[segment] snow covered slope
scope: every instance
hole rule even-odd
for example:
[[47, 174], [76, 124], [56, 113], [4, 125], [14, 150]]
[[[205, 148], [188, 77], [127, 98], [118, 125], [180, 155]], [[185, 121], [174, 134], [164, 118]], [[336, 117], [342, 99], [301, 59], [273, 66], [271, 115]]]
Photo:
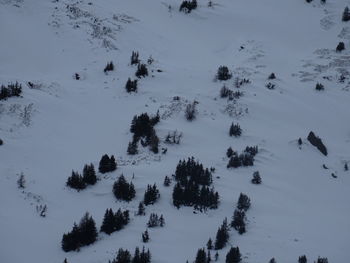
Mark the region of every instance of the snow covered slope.
[[[341, 22], [341, 15], [349, 0], [328, 0], [325, 5], [316, 0], [309, 4], [302, 0], [233, 0], [213, 1], [213, 7], [208, 7], [206, 1], [198, 0], [199, 7], [189, 14], [178, 12], [180, 1], [104, 0], [91, 2], [87, 1], [0, 0], [0, 84], [17, 81], [23, 84], [23, 97], [0, 101], [0, 137], [4, 142], [0, 149], [0, 263], [63, 262], [64, 258], [73, 263], [100, 263], [113, 259], [120, 246], [133, 251], [136, 246], [142, 247], [141, 234], [145, 229], [149, 214], [153, 212], [165, 215], [166, 227], [149, 230], [151, 239], [145, 246], [152, 252], [152, 262], [178, 263], [194, 260], [197, 249], [205, 246], [210, 236], [213, 240], [218, 227], [225, 217], [231, 218], [240, 192], [247, 193], [253, 204], [247, 214], [247, 233], [240, 235], [232, 229], [230, 233], [230, 245], [240, 247], [244, 263], [268, 262], [274, 256], [278, 262], [295, 263], [300, 255], [306, 254], [311, 263], [319, 256], [327, 257], [330, 263], [347, 263], [350, 238], [350, 171], [344, 171], [344, 164], [350, 161], [350, 74], [350, 23]], [[207, 167], [215, 167], [214, 186], [220, 192], [221, 201], [219, 209], [195, 214], [192, 208], [175, 208], [172, 204], [172, 188], [163, 187], [164, 176], [174, 174], [178, 160], [193, 156]], [[98, 242], [75, 252], [64, 253], [61, 248], [61, 238], [88, 210], [100, 227], [106, 208], [131, 210], [131, 222], [126, 228], [109, 236], [100, 233]], [[155, 114], [159, 109], [161, 122], [155, 127], [162, 146], [169, 148], [166, 154], [153, 154], [144, 147], [136, 157], [127, 155], [126, 150], [132, 135], [129, 130], [133, 116], [144, 112]], [[84, 164], [92, 162], [97, 167], [101, 156], [106, 153], [117, 156], [118, 170], [101, 176], [96, 185], [79, 192], [64, 186], [72, 170], [82, 170]], [[235, 77], [248, 78], [252, 82], [239, 88], [244, 94], [239, 100], [229, 101], [220, 97], [221, 82], [214, 79], [219, 65], [228, 65], [234, 77], [225, 84], [233, 89]], [[230, 146], [239, 152], [247, 146], [258, 145], [260, 150], [253, 167], [227, 169], [226, 149]], [[143, 63], [151, 56], [155, 61], [149, 66], [150, 76], [139, 80], [139, 93], [128, 94], [124, 87], [128, 77], [134, 78], [135, 66], [130, 65], [131, 51], [139, 51]], [[112, 193], [113, 182], [121, 173], [136, 185], [136, 198], [129, 203], [116, 201]], [[157, 182], [161, 196], [159, 201], [146, 209], [146, 217], [133, 216], [147, 186]], [[311, 130], [321, 137], [329, 152], [327, 158], [307, 142], [306, 137]], [[164, 145], [164, 137], [173, 129], [183, 133], [181, 144], [173, 146]], [[190, 123], [184, 117], [185, 104], [197, 100], [198, 117]], [[232, 122], [238, 122], [243, 130], [242, 137], [234, 138], [227, 134]], [[271, 90], [265, 87], [270, 72], [276, 73], [275, 88]], [[251, 185], [252, 173], [258, 170], [262, 177], [262, 185]], [[26, 177], [26, 189], [18, 189], [16, 182], [22, 172]], [[103, 69], [108, 61], [114, 61], [115, 71], [104, 75]], [[47, 217], [40, 217], [35, 209], [39, 205], [47, 205]], [[336, 54], [335, 48], [339, 41], [345, 42], [346, 50]], [[320, 81], [326, 89], [317, 93], [314, 85]], [[219, 262], [224, 262], [228, 246], [220, 252]], [[299, 136], [305, 143], [299, 148], [297, 142]], [[28, 88], [27, 81], [35, 83], [35, 88]], [[80, 80], [73, 79], [76, 72], [81, 76]], [[344, 82], [338, 82], [341, 75], [345, 76]], [[321, 168], [324, 163], [329, 169]]]

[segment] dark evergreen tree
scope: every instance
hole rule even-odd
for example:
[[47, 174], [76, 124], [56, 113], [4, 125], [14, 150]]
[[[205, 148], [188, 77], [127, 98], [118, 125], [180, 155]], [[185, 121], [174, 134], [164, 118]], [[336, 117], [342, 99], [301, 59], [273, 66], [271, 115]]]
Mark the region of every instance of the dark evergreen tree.
[[146, 251], [144, 247], [143, 248], [140, 254], [140, 262], [138, 263], [150, 263], [151, 261], [151, 254], [149, 250]]
[[139, 53], [134, 51], [132, 51], [131, 60], [131, 65], [138, 64], [139, 64], [140, 60], [139, 59]]
[[307, 263], [307, 259], [305, 255], [303, 255], [299, 257], [298, 262], [299, 263]]
[[218, 261], [219, 255], [218, 251], [216, 251], [215, 256], [215, 261]]
[[156, 214], [155, 213], [151, 213], [147, 225], [150, 228], [159, 226], [163, 227], [165, 223], [163, 216], [162, 214], [160, 217]]
[[125, 88], [128, 93], [133, 92], [137, 92], [137, 80], [131, 80], [129, 77], [126, 83]]
[[113, 155], [112, 154], [110, 158], [107, 154], [103, 155], [100, 161], [99, 166], [99, 172], [102, 173], [112, 172], [112, 171], [116, 170], [117, 166], [117, 164]]
[[216, 77], [219, 80], [224, 81], [229, 79], [233, 76], [232, 75], [229, 70], [227, 66], [220, 66], [218, 69]]
[[245, 214], [244, 210], [235, 209], [231, 224], [231, 226], [239, 232], [239, 234], [242, 234], [246, 232], [245, 225]]
[[207, 248], [208, 250], [212, 250], [214, 247], [213, 248], [213, 243], [211, 238], [210, 237], [207, 243]]
[[185, 112], [185, 116], [188, 121], [191, 121], [195, 119], [196, 117], [196, 103], [194, 102], [190, 103], [186, 106]]
[[202, 248], [198, 250], [197, 253], [195, 261], [195, 263], [207, 263], [207, 255], [204, 248]]
[[26, 188], [25, 187], [26, 182], [25, 177], [23, 173], [21, 173], [18, 180], [17, 179], [17, 184], [18, 188], [22, 189]]
[[100, 231], [105, 233], [109, 235], [115, 231], [116, 231], [115, 227], [116, 223], [115, 216], [112, 210], [113, 209], [107, 209], [104, 216], [103, 222], [101, 226]]
[[86, 188], [86, 183], [85, 183], [83, 178], [78, 172], [72, 171], [72, 173], [70, 177], [68, 177], [66, 184], [69, 187], [75, 189], [79, 191]]
[[302, 144], [303, 143], [301, 138], [299, 138], [298, 141], [298, 145], [301, 146]]
[[316, 90], [319, 91], [323, 91], [324, 89], [324, 85], [320, 83], [317, 83], [315, 87]]
[[0, 145], [3, 145], [3, 141], [4, 140], [0, 139]]
[[231, 247], [229, 251], [226, 256], [226, 261], [224, 262], [229, 263], [237, 263], [241, 262], [242, 258], [241, 260], [241, 254], [238, 247]]
[[113, 71], [114, 69], [114, 65], [112, 61], [108, 63], [107, 64], [104, 69], [104, 72], [107, 73], [109, 71]]
[[143, 202], [140, 202], [138, 208], [138, 210], [137, 215], [141, 216], [145, 215], [145, 208]]
[[242, 164], [242, 163], [238, 155], [234, 155], [232, 156], [231, 156], [227, 165], [227, 168], [237, 168], [243, 165]]
[[142, 233], [142, 241], [143, 243], [147, 243], [149, 240], [149, 235], [147, 229], [146, 231]]
[[96, 227], [95, 222], [91, 216], [87, 213], [86, 213], [81, 220], [78, 226], [74, 224], [72, 231], [68, 233], [63, 235], [62, 242], [61, 241], [62, 249], [66, 252], [79, 249], [82, 246], [86, 246], [91, 244], [95, 242], [97, 238], [97, 231]]
[[270, 259], [269, 263], [276, 263], [276, 262], [275, 258], [271, 258], [273, 259]]
[[89, 165], [85, 165], [83, 169], [83, 178], [82, 178], [84, 183], [87, 184], [92, 185], [96, 184], [97, 180], [95, 169], [93, 164], [92, 163]]
[[238, 200], [237, 207], [238, 209], [246, 211], [249, 209], [251, 204], [250, 203], [250, 198], [246, 195], [242, 193], [241, 193]]
[[259, 171], [255, 171], [253, 174], [253, 177], [251, 181], [253, 184], [261, 184], [262, 181]]
[[154, 186], [149, 185], [147, 186], [147, 190], [146, 190], [144, 195], [144, 199], [143, 203], [147, 206], [148, 205], [154, 204], [158, 199], [160, 197], [159, 190], [157, 188], [156, 184], [152, 185]]
[[157, 135], [156, 134], [155, 130], [153, 128], [151, 135], [146, 139], [149, 139], [148, 143], [146, 144], [148, 144], [151, 151], [156, 154], [159, 152], [159, 139]]
[[148, 76], [148, 70], [146, 65], [144, 64], [138, 64], [138, 67], [136, 73], [135, 71], [135, 76], [139, 78]]
[[138, 144], [137, 140], [132, 140], [132, 142], [129, 142], [127, 152], [130, 155], [134, 155], [138, 154]]
[[183, 191], [181, 186], [180, 183], [176, 183], [176, 185], [174, 187], [172, 196], [173, 200], [173, 203], [175, 207], [180, 208], [180, 207], [183, 203], [183, 199], [184, 199], [183, 195]]
[[349, 170], [348, 165], [346, 162], [344, 165], [344, 171], [348, 171]]
[[131, 255], [129, 251], [127, 250], [123, 250], [121, 247], [118, 251], [117, 257], [111, 262], [114, 263], [131, 263]]
[[350, 12], [348, 6], [346, 6], [343, 12], [342, 17], [342, 21], [346, 22], [350, 20]]
[[342, 52], [341, 51], [345, 50], [345, 46], [344, 42], [339, 42], [336, 48], [337, 53], [338, 52]]
[[167, 176], [165, 176], [164, 180], [163, 185], [167, 187], [170, 186], [171, 182], [171, 179]]
[[182, 10], [182, 12], [189, 13], [193, 10], [197, 8], [197, 1], [195, 0], [188, 1], [186, 0], [182, 2], [179, 9], [180, 13]]
[[127, 210], [123, 211], [120, 209], [118, 209], [114, 216], [115, 218], [115, 231], [118, 231], [122, 229], [128, 224], [130, 219], [129, 216], [129, 211]]
[[141, 258], [140, 257], [140, 252], [139, 247], [136, 247], [135, 250], [134, 255], [132, 261], [132, 263], [140, 263]]
[[130, 201], [134, 198], [136, 193], [135, 190], [134, 186], [132, 182], [128, 183], [123, 175], [122, 174], [114, 184], [113, 187], [113, 192], [115, 196], [118, 200]]
[[322, 140], [318, 137], [311, 131], [308, 136], [307, 138], [310, 143], [317, 148], [320, 152], [326, 156], [327, 156], [327, 149], [325, 145], [323, 144]]
[[323, 258], [319, 257], [318, 258], [316, 263], [328, 263], [328, 259], [327, 258]]
[[270, 80], [276, 79], [275, 73], [271, 73], [268, 78]]
[[219, 227], [216, 235], [215, 246], [215, 250], [217, 250], [221, 249], [225, 247], [227, 242], [229, 238], [227, 219], [225, 218], [222, 225]]
[[239, 124], [238, 123], [236, 124], [232, 123], [229, 130], [229, 134], [232, 138], [232, 136], [239, 137], [241, 135], [242, 131], [242, 130]]
[[235, 153], [231, 147], [230, 146], [227, 150], [226, 155], [229, 159], [230, 158], [234, 155], [235, 155]]
[[11, 83], [6, 86], [2, 85], [1, 84], [0, 91], [0, 100], [6, 100], [7, 98], [14, 97], [19, 97], [22, 92], [22, 85], [17, 82], [13, 83]]

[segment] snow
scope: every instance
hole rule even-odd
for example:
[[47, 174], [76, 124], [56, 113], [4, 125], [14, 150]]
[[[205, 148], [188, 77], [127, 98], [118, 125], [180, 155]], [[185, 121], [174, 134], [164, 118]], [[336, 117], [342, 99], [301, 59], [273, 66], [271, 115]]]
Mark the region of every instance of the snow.
[[[96, 2], [63, 0], [54, 1], [0, 0], [0, 85], [19, 80], [23, 87], [23, 98], [11, 98], [0, 103], [0, 136], [4, 143], [0, 148], [0, 262], [8, 263], [35, 262], [76, 262], [97, 263], [110, 261], [120, 247], [133, 251], [136, 246], [142, 247], [141, 236], [151, 212], [165, 215], [166, 227], [150, 229], [150, 242], [144, 245], [152, 252], [152, 262], [192, 262], [198, 248], [204, 247], [210, 236], [214, 240], [217, 229], [225, 217], [230, 220], [240, 193], [245, 193], [252, 199], [252, 206], [247, 213], [247, 233], [240, 236], [235, 230], [230, 230], [230, 244], [239, 247], [246, 263], [266, 262], [274, 256], [278, 262], [295, 263], [300, 255], [306, 254], [311, 263], [319, 256], [327, 257], [329, 262], [346, 263], [350, 238], [350, 174], [343, 169], [344, 163], [350, 161], [349, 78], [343, 84], [337, 81], [341, 73], [348, 71], [349, 41], [337, 35], [349, 30], [350, 24], [341, 22], [341, 12], [350, 2], [344, 0], [330, 1], [324, 5], [315, 0], [308, 5], [305, 1], [243, 0], [214, 2], [214, 8], [207, 8], [207, 1], [199, 1], [199, 8], [188, 14], [178, 12], [179, 1], [102, 0]], [[178, 160], [193, 156], [207, 167], [215, 166], [214, 187], [220, 193], [221, 203], [217, 210], [194, 214], [191, 208], [176, 209], [171, 202], [172, 186], [167, 188], [162, 185], [165, 175], [174, 174]], [[106, 208], [131, 210], [131, 222], [126, 228], [109, 236], [101, 234], [97, 242], [76, 252], [64, 253], [60, 247], [61, 238], [88, 210], [100, 227]], [[168, 147], [167, 155], [152, 155], [146, 148], [136, 157], [127, 156], [126, 149], [132, 136], [129, 129], [133, 116], [145, 112], [155, 114], [159, 108], [162, 119], [154, 128], [162, 140], [169, 131], [177, 130], [183, 133], [182, 144]], [[117, 170], [102, 177], [96, 185], [79, 192], [64, 186], [72, 169], [82, 171], [83, 165], [92, 162], [96, 166], [104, 153], [116, 155], [119, 166]], [[249, 78], [252, 83], [241, 87], [244, 94], [234, 105], [218, 95], [223, 83], [213, 80], [219, 65], [227, 65], [235, 76]], [[139, 80], [139, 93], [127, 94], [124, 88], [127, 79], [134, 76], [135, 66], [129, 66], [132, 50], [138, 51], [144, 63], [150, 55], [156, 60], [149, 68], [152, 76]], [[227, 169], [226, 149], [231, 146], [240, 152], [247, 146], [259, 145], [255, 165], [249, 168]], [[122, 173], [130, 180], [135, 175], [136, 198], [130, 203], [116, 201], [112, 193], [113, 182]], [[147, 186], [156, 182], [162, 196], [155, 205], [146, 207], [146, 217], [133, 216]], [[321, 137], [330, 154], [325, 157], [306, 141], [306, 137], [311, 130]], [[184, 116], [185, 105], [194, 100], [199, 101], [197, 119], [189, 123]], [[229, 138], [228, 130], [232, 122], [238, 122], [244, 131], [240, 138]], [[30, 126], [23, 125], [23, 109], [33, 103]], [[66, 4], [74, 4], [86, 12], [74, 18], [67, 10]], [[265, 87], [270, 72], [276, 73], [275, 90], [269, 90]], [[26, 187], [23, 191], [17, 188], [16, 182], [21, 171], [25, 174]], [[251, 185], [252, 172], [260, 170], [262, 185]], [[41, 218], [36, 211], [36, 205], [48, 205], [47, 217]], [[109, 60], [114, 62], [117, 70], [104, 75], [103, 68]], [[344, 41], [347, 49], [339, 54], [334, 51], [338, 41]], [[225, 109], [229, 105], [241, 111], [241, 116], [230, 115]], [[224, 262], [229, 246], [220, 251], [219, 262]], [[324, 83], [325, 91], [317, 92], [314, 88], [317, 82]], [[40, 89], [28, 89], [27, 80], [40, 85]], [[75, 72], [81, 74], [82, 80], [72, 79]], [[304, 142], [299, 150], [297, 142], [300, 136]], [[234, 78], [226, 83], [233, 89]], [[173, 96], [180, 96], [180, 102], [173, 101]], [[99, 30], [104, 27], [111, 29], [107, 33]], [[323, 163], [331, 169], [325, 171]]]

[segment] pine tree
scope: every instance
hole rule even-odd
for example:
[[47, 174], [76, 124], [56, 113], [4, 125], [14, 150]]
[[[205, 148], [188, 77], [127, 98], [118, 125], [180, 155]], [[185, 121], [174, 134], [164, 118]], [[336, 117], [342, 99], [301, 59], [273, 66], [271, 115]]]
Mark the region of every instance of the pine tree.
[[109, 235], [115, 231], [116, 230], [115, 227], [116, 222], [114, 213], [113, 213], [112, 209], [107, 209], [104, 216], [103, 223], [102, 223], [100, 231], [105, 233]]
[[121, 247], [118, 251], [117, 256], [112, 262], [113, 263], [131, 263], [131, 255], [129, 251], [127, 250], [123, 250]]
[[305, 255], [303, 255], [299, 257], [298, 262], [299, 263], [307, 263], [307, 259]]
[[207, 263], [207, 256], [204, 248], [202, 248], [198, 250], [197, 253], [195, 261], [195, 263]]
[[145, 208], [143, 202], [140, 202], [138, 208], [138, 210], [137, 215], [141, 216], [145, 215]]
[[241, 262], [242, 258], [241, 260], [241, 254], [238, 247], [231, 247], [229, 251], [226, 256], [226, 261], [224, 262], [229, 263], [237, 263]]
[[143, 243], [147, 243], [149, 240], [149, 234], [147, 230], [146, 231], [142, 233], [142, 241]]
[[275, 258], [271, 258], [273, 259], [270, 259], [269, 263], [276, 263], [276, 262]]
[[131, 60], [131, 65], [138, 64], [139, 64], [140, 60], [139, 59], [139, 53], [134, 51], [132, 51]]
[[196, 117], [196, 103], [194, 102], [190, 103], [186, 106], [185, 112], [185, 116], [188, 121], [191, 121], [195, 119]]
[[219, 228], [216, 235], [215, 246], [215, 250], [217, 250], [221, 249], [225, 247], [227, 242], [229, 238], [228, 228], [227, 221], [226, 217], [222, 224]]
[[138, 64], [138, 66], [137, 70], [135, 74], [135, 76], [139, 78], [148, 76], [148, 70], [146, 65], [144, 64]]
[[301, 146], [302, 144], [303, 143], [301, 138], [299, 138], [298, 141], [298, 145]]
[[241, 135], [242, 131], [242, 129], [241, 129], [239, 124], [236, 124], [232, 123], [230, 127], [229, 134], [232, 138], [232, 136], [239, 137]]
[[227, 150], [226, 155], [228, 158], [231, 158], [235, 153], [231, 147], [230, 146]]
[[233, 76], [232, 75], [229, 71], [228, 67], [226, 66], [220, 66], [218, 69], [216, 77], [219, 80], [224, 81], [229, 79]]
[[219, 255], [218, 251], [216, 251], [215, 256], [215, 261], [218, 261]]
[[107, 64], [104, 69], [104, 73], [107, 73], [109, 71], [113, 71], [114, 69], [114, 65], [112, 61], [108, 63]]
[[85, 184], [84, 179], [78, 172], [72, 171], [72, 173], [70, 177], [68, 177], [66, 184], [69, 188], [70, 187], [74, 189], [77, 189], [78, 191], [86, 188], [86, 182]]
[[81, 220], [79, 224], [79, 239], [81, 244], [84, 245], [89, 245], [93, 243], [97, 240], [97, 231], [95, 222], [91, 216], [88, 214], [90, 213], [86, 213]]
[[26, 182], [25, 177], [22, 171], [19, 178], [17, 181], [18, 188], [22, 189], [26, 188], [25, 187]]
[[167, 176], [165, 176], [163, 185], [167, 187], [170, 186], [171, 182], [171, 179]]
[[104, 155], [103, 155], [100, 161], [99, 166], [99, 172], [103, 174], [108, 172], [112, 172], [112, 171], [116, 170], [117, 166], [117, 164], [113, 155], [110, 157], [106, 154]]
[[231, 224], [231, 226], [239, 232], [239, 234], [242, 234], [246, 232], [245, 225], [245, 214], [244, 210], [241, 210], [235, 209]]
[[163, 215], [161, 215], [159, 219], [159, 225], [160, 227], [164, 227], [165, 223], [165, 221]]
[[137, 92], [137, 80], [133, 80], [133, 82], [129, 77], [126, 83], [125, 88], [128, 93], [133, 92]]
[[327, 258], [323, 258], [319, 257], [318, 258], [316, 263], [328, 263], [328, 259]]
[[238, 200], [237, 207], [238, 209], [247, 211], [250, 207], [250, 198], [246, 195], [242, 193], [241, 193]]
[[270, 80], [276, 79], [275, 73], [271, 73], [268, 78]]
[[350, 12], [348, 7], [346, 6], [343, 12], [342, 17], [342, 21], [346, 22], [350, 20]]
[[160, 196], [159, 191], [157, 188], [156, 184], [152, 185], [154, 186], [149, 185], [147, 186], [147, 190], [146, 190], [144, 195], [144, 199], [143, 203], [147, 206], [153, 204], [158, 200]]
[[132, 140], [132, 142], [129, 142], [127, 152], [130, 155], [134, 155], [138, 154], [138, 147], [137, 140]]
[[128, 183], [123, 175], [122, 174], [114, 184], [113, 187], [113, 192], [116, 198], [120, 200], [130, 201], [134, 198], [136, 193], [135, 190], [133, 183]]
[[348, 165], [346, 162], [344, 165], [344, 171], [348, 171], [349, 170]]
[[261, 184], [262, 181], [259, 171], [255, 171], [253, 174], [253, 178], [251, 180], [252, 183], [255, 184]]
[[85, 165], [83, 169], [83, 182], [90, 185], [94, 185], [97, 181], [96, 173], [94, 167], [95, 166], [91, 163], [90, 165]]
[[338, 52], [342, 52], [341, 51], [345, 50], [345, 46], [344, 42], [339, 42], [336, 48], [337, 53]]
[[211, 238], [210, 237], [207, 243], [207, 248], [208, 250], [212, 250], [214, 247], [213, 248], [213, 243]]

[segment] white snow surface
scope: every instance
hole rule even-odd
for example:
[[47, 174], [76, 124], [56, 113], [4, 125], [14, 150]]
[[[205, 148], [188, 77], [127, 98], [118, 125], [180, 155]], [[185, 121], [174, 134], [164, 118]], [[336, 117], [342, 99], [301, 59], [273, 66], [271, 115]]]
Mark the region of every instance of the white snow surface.
[[[180, 0], [106, 0], [94, 1], [0, 0], [0, 84], [18, 81], [23, 85], [23, 97], [0, 101], [0, 138], [5, 142], [0, 148], [0, 263], [45, 262], [62, 263], [65, 257], [71, 263], [103, 263], [113, 259], [119, 248], [127, 248], [133, 252], [136, 246], [149, 248], [155, 263], [193, 262], [198, 249], [205, 246], [210, 236], [214, 241], [217, 229], [226, 216], [230, 221], [240, 192], [246, 193], [253, 203], [247, 214], [247, 233], [240, 235], [232, 228], [228, 246], [220, 251], [219, 262], [225, 262], [225, 256], [230, 246], [239, 246], [245, 263], [267, 262], [274, 256], [277, 262], [293, 263], [304, 253], [312, 263], [318, 256], [327, 257], [330, 263], [349, 263], [350, 225], [350, 172], [344, 172], [344, 162], [350, 162], [350, 95], [349, 91], [350, 23], [341, 22], [342, 11], [350, 2], [346, 0], [328, 0], [325, 5], [316, 0], [309, 4], [302, 0], [229, 0], [213, 1], [213, 7], [208, 7], [206, 1], [199, 0], [199, 7], [190, 14], [179, 13]], [[221, 198], [219, 209], [195, 214], [191, 207], [176, 209], [172, 204], [172, 187], [163, 187], [164, 176], [174, 174], [178, 160], [193, 156], [207, 167], [216, 167], [213, 183]], [[106, 208], [131, 210], [131, 222], [124, 229], [109, 236], [100, 233], [97, 242], [76, 252], [65, 253], [61, 248], [61, 237], [88, 211], [100, 227]], [[137, 156], [127, 156], [126, 149], [132, 135], [129, 130], [133, 116], [144, 112], [155, 114], [158, 109], [162, 118], [155, 128], [162, 142], [169, 131], [177, 130], [183, 133], [181, 144], [176, 146], [160, 145], [168, 148], [167, 153], [154, 155], [145, 147]], [[66, 187], [65, 183], [72, 170], [82, 171], [84, 164], [92, 162], [96, 166], [104, 153], [116, 155], [119, 168], [114, 172], [99, 176], [98, 184], [79, 192]], [[234, 103], [219, 97], [223, 82], [213, 80], [219, 65], [228, 65], [234, 76], [225, 84], [233, 90], [234, 77], [249, 78], [252, 83], [239, 88], [245, 94]], [[139, 93], [129, 95], [124, 88], [127, 78], [134, 78], [135, 66], [129, 66], [132, 50], [139, 51], [143, 63], [152, 55], [154, 63], [149, 66], [150, 76], [139, 80]], [[226, 150], [230, 146], [239, 152], [247, 146], [260, 146], [254, 166], [227, 170]], [[114, 200], [112, 184], [122, 173], [136, 185], [136, 198], [129, 203]], [[134, 216], [147, 184], [157, 183], [161, 196], [157, 203], [146, 208], [146, 217]], [[143, 245], [141, 235], [151, 212], [165, 215], [166, 227], [149, 229], [151, 241]], [[321, 137], [329, 152], [327, 158], [307, 142], [306, 137], [311, 130]], [[184, 116], [185, 104], [194, 100], [198, 101], [196, 119], [189, 123]], [[227, 132], [232, 122], [238, 122], [244, 131], [240, 138], [230, 137]], [[265, 87], [270, 72], [276, 73], [275, 90], [270, 90]], [[258, 170], [262, 177], [262, 185], [251, 185], [252, 173]], [[16, 182], [22, 171], [26, 179], [26, 189], [18, 190]], [[36, 205], [48, 205], [47, 217], [40, 217], [36, 211]], [[103, 69], [108, 61], [114, 61], [116, 70], [105, 75]], [[336, 54], [335, 46], [342, 40], [348, 49]], [[317, 93], [315, 86], [317, 82], [324, 83], [325, 90]], [[348, 76], [344, 83], [337, 81], [341, 73]], [[38, 87], [32, 90], [25, 84], [30, 80]], [[29, 108], [29, 118], [22, 117], [25, 107]], [[304, 142], [300, 150], [296, 143], [300, 136]], [[72, 78], [76, 72], [82, 77], [79, 81]], [[70, 12], [66, 5], [74, 6], [75, 13]], [[173, 101], [173, 96], [180, 96], [180, 101]], [[324, 163], [329, 169], [321, 168]]]

